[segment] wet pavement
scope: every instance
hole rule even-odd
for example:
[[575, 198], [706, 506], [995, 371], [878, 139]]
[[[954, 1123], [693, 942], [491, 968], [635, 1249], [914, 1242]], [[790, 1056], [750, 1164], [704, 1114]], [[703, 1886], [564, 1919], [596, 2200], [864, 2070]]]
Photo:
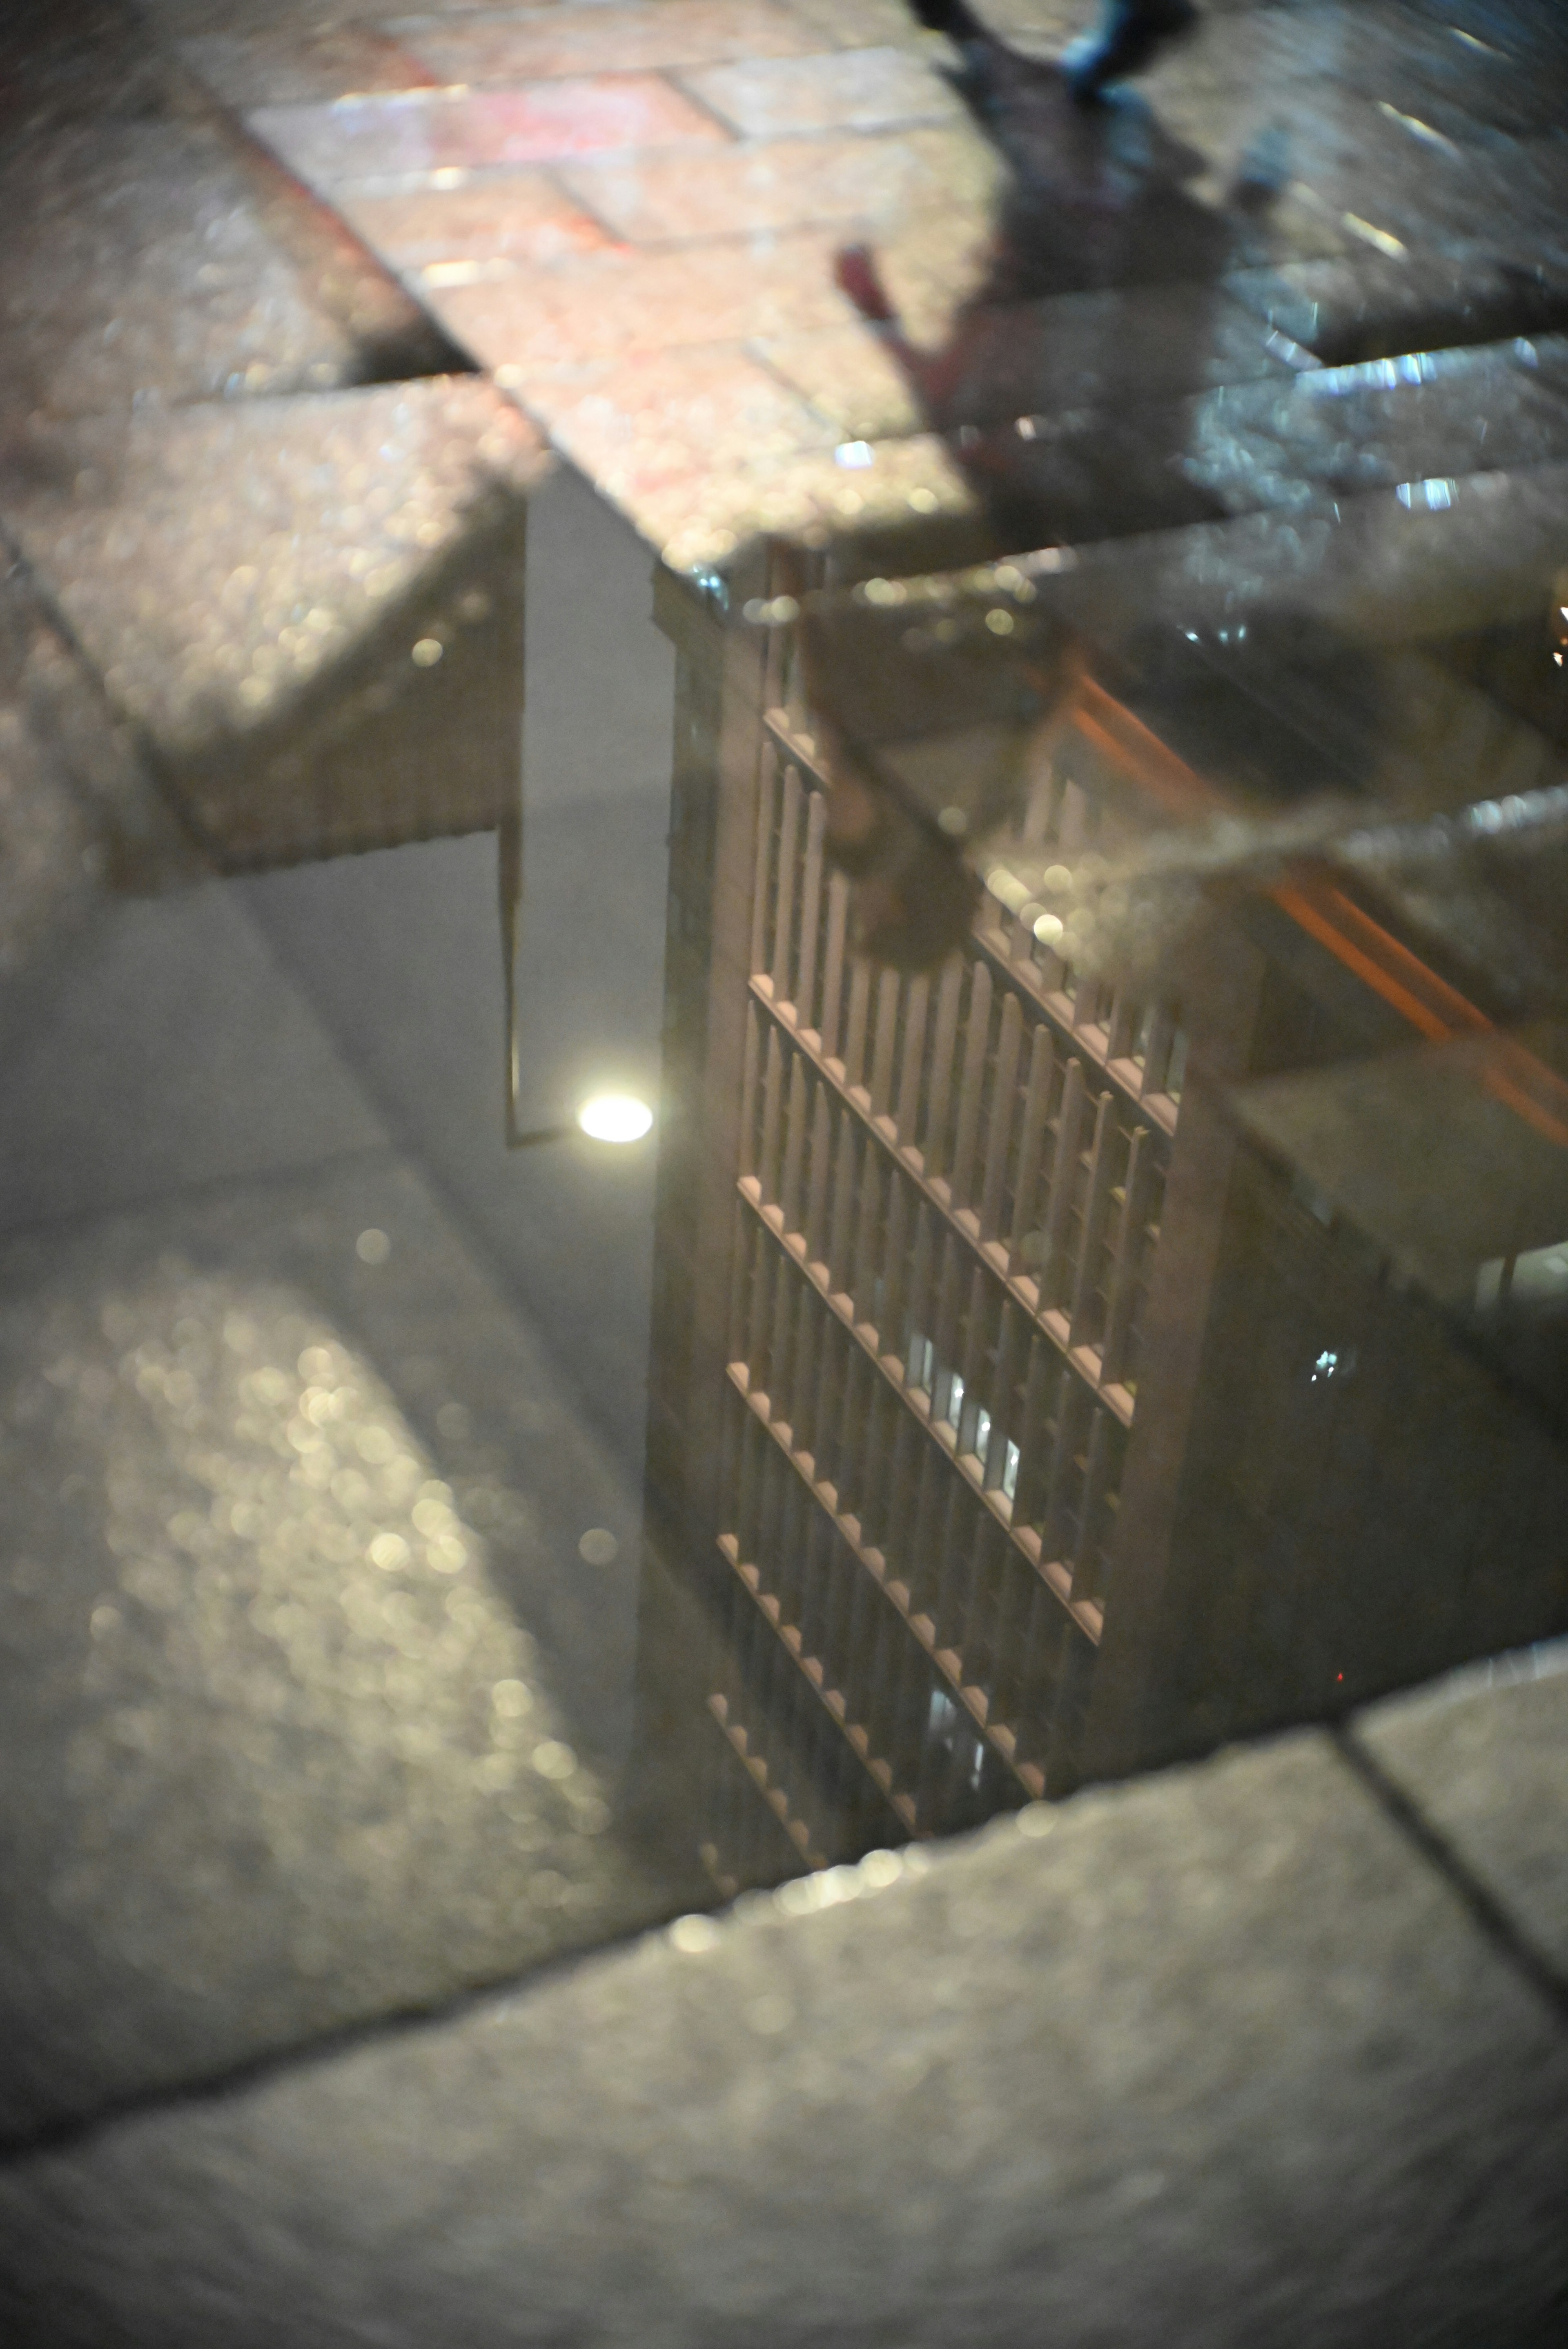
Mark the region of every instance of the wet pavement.
[[[0, 1592], [2, 2150], [17, 2203], [68, 2215], [0, 2265], [8, 2339], [194, 2340], [207, 2303], [129, 2284], [122, 2185], [95, 2241], [96, 2178], [212, 2100], [286, 2200], [302, 2177], [245, 2100], [315, 2094], [418, 2042], [427, 2156], [483, 2201], [516, 2131], [464, 2113], [497, 2015], [500, 2093], [591, 2099], [511, 2026], [516, 1986], [679, 1917], [673, 1950], [707, 1951], [705, 1911], [775, 1884], [786, 1916], [921, 1872], [927, 1848], [1007, 1811], [1041, 1834], [1082, 1787], [1353, 1714], [1418, 1813], [1443, 1774], [1360, 1708], [1504, 1651], [1528, 1680], [1568, 1626], [1568, 26], [1524, 0], [1225, 5], [1106, 103], [1077, 103], [1051, 63], [1083, 16], [1063, 0], [1003, 0], [959, 43], [892, 0], [583, 0], [530, 9], [71, 0], [1, 32], [0, 270]], [[326, 2340], [500, 2338], [481, 2254], [406, 2317], [370, 2287], [352, 2219]], [[559, 2278], [519, 2338], [631, 2338], [641, 2284], [597, 2322]], [[1555, 1933], [1543, 1847], [1513, 1855], [1500, 1902], [1533, 1949]], [[810, 2067], [796, 1999], [749, 1984], [744, 2032]], [[578, 1131], [578, 1108], [605, 1092], [648, 1102], [654, 1131], [621, 1148]], [[728, 2340], [745, 2308], [712, 2282], [657, 2338]], [[1150, 1851], [1132, 1837], [1120, 1892], [1130, 1948]], [[211, 2306], [265, 2300], [253, 2245]]]

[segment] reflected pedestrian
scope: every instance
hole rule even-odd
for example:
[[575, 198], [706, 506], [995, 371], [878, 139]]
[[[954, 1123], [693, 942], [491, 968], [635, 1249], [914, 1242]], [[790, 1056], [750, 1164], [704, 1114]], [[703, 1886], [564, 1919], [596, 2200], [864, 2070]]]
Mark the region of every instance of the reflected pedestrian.
[[1192, 0], [1105, 0], [1099, 25], [1070, 46], [1062, 58], [1062, 68], [1075, 95], [1086, 102], [1097, 98], [1108, 87], [1143, 70], [1168, 42], [1193, 29], [1200, 18]]

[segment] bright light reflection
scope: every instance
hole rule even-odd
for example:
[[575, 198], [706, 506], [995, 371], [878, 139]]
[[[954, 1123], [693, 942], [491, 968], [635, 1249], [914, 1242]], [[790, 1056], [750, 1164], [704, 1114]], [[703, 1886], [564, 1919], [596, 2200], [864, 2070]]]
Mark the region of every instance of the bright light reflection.
[[623, 1145], [639, 1140], [650, 1131], [654, 1121], [653, 1112], [647, 1103], [631, 1095], [607, 1094], [593, 1097], [583, 1104], [578, 1113], [578, 1123], [584, 1134], [603, 1142]]

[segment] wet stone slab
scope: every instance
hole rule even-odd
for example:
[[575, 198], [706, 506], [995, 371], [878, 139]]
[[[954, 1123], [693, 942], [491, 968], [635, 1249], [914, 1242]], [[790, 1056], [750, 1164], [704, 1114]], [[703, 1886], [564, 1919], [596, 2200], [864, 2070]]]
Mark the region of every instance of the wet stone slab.
[[636, 515], [643, 499], [709, 466], [717, 473], [764, 473], [772, 465], [807, 449], [831, 450], [839, 431], [740, 348], [719, 347], [645, 356], [553, 384], [533, 386], [532, 404], [547, 419], [553, 443], [580, 465], [606, 494]]
[[1329, 366], [1535, 336], [1561, 323], [1568, 308], [1568, 283], [1529, 269], [1475, 264], [1467, 267], [1430, 257], [1379, 255], [1365, 248], [1354, 256], [1284, 264], [1276, 269], [1239, 270], [1224, 281], [1228, 295]]
[[1429, 354], [1304, 375], [1284, 389], [1266, 385], [1225, 388], [1192, 404], [1181, 461], [1188, 479], [1209, 489], [1233, 512], [1264, 505], [1297, 511], [1369, 490], [1551, 463], [1568, 455], [1568, 406], [1510, 344], [1497, 348]]
[[327, 388], [359, 379], [366, 369], [354, 336], [259, 222], [252, 192], [214, 133], [200, 124], [154, 120], [65, 126], [18, 142], [0, 169], [0, 197], [14, 225], [0, 254], [0, 322], [6, 333], [8, 358], [2, 411], [18, 419], [31, 409], [76, 415], [129, 409], [133, 403]]
[[[292, 1186], [227, 1192], [7, 1247], [0, 1413], [5, 1490], [4, 1770], [8, 1897], [0, 1955], [6, 2056], [0, 2076], [0, 2126], [11, 2136], [111, 2100], [216, 2071], [335, 2026], [436, 2000], [667, 1911], [670, 1895], [616, 1844], [607, 1795], [625, 1724], [634, 1523], [616, 1478], [575, 1426], [532, 1336], [506, 1311], [417, 1180], [380, 1156]], [[587, 1568], [575, 1552], [583, 1526], [619, 1530], [620, 1564]]]
[[582, 204], [618, 234], [635, 243], [655, 243], [707, 235], [721, 222], [731, 233], [787, 231], [835, 222], [893, 224], [911, 209], [981, 203], [995, 183], [997, 171], [985, 146], [971, 133], [958, 129], [916, 129], [904, 135], [765, 141], [678, 157], [655, 155], [633, 162], [608, 156], [600, 162], [563, 166], [562, 180]]
[[46, 2284], [54, 2344], [201, 2343], [216, 2305], [238, 2349], [307, 2326], [325, 2349], [385, 2333], [414, 2348], [570, 2337], [662, 2348], [747, 2337], [776, 2348], [880, 2333], [913, 2344], [1140, 2342], [1181, 2333], [1235, 2349], [1278, 2330], [1365, 2345], [1398, 2332], [1447, 2349], [1486, 2322], [1499, 2337], [1524, 2341], [1563, 2283], [1564, 2043], [1553, 2019], [1321, 1738], [1305, 1737], [995, 1827], [934, 1857], [885, 1854], [760, 1899], [715, 1926], [702, 1919], [445, 2027], [398, 2036], [209, 2109], [151, 2116], [6, 2176], [5, 2287], [29, 2349], [26, 2295]]
[[[940, 368], [944, 419], [981, 425], [1177, 396], [1201, 388], [1290, 377], [1288, 363], [1269, 348], [1256, 319], [1214, 287], [1182, 284], [1065, 295], [1036, 304], [970, 305], [954, 324], [948, 355], [931, 354]], [[921, 414], [921, 395], [884, 345], [861, 329], [766, 343], [768, 363], [858, 437], [873, 438], [896, 429], [902, 413]]]
[[346, 196], [340, 207], [346, 221], [387, 264], [407, 271], [454, 264], [489, 264], [503, 268], [520, 264], [563, 261], [603, 247], [609, 241], [605, 231], [562, 194], [545, 173], [519, 171], [453, 189], [427, 189], [387, 196]]
[[1357, 1719], [1355, 1740], [1439, 1834], [1547, 1963], [1568, 1985], [1568, 1873], [1558, 1811], [1568, 1739], [1568, 1648], [1561, 1642], [1519, 1652], [1415, 1695], [1395, 1700]]
[[752, 138], [847, 130], [878, 131], [920, 123], [940, 123], [959, 118], [960, 105], [948, 85], [921, 60], [898, 48], [867, 48], [802, 59], [752, 60], [685, 74], [682, 85], [741, 136]]
[[831, 278], [832, 237], [810, 233], [716, 240], [662, 252], [636, 254], [620, 248], [532, 265], [469, 284], [438, 270], [426, 281], [426, 297], [453, 336], [521, 393], [523, 405], [537, 409], [536, 388], [601, 363], [645, 353], [718, 344], [842, 323], [851, 313]]
[[333, 25], [328, 21], [317, 27], [294, 23], [241, 30], [217, 30], [177, 42], [177, 56], [225, 104], [235, 109], [330, 102], [353, 94], [438, 85], [443, 78], [395, 37], [366, 22]]
[[[212, 846], [234, 862], [365, 843], [490, 822], [517, 753], [509, 730], [520, 695], [515, 644], [524, 495], [542, 463], [538, 437], [499, 394], [480, 380], [434, 378], [315, 400], [209, 406], [37, 428], [0, 469], [0, 511], [121, 712], [162, 761]], [[428, 759], [426, 722], [449, 747], [444, 768]]]
[[726, 133], [711, 118], [658, 77], [625, 75], [539, 83], [517, 89], [435, 89], [346, 98], [329, 107], [257, 108], [247, 119], [252, 129], [293, 171], [318, 188], [418, 181], [438, 171], [567, 160], [603, 150], [683, 149], [724, 143]]
[[820, 32], [797, 11], [772, 0], [659, 0], [659, 5], [571, 5], [438, 20], [412, 15], [393, 21], [396, 36], [445, 83], [512, 83], [562, 77], [703, 67], [722, 61], [799, 56], [827, 46]]

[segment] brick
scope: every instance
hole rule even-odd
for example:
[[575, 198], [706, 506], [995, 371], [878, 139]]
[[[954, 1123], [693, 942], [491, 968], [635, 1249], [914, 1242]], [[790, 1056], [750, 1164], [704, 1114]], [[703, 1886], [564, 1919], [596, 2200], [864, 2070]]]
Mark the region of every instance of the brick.
[[399, 38], [442, 79], [474, 84], [528, 81], [567, 75], [657, 70], [740, 58], [787, 57], [811, 52], [824, 45], [819, 30], [774, 0], [663, 0], [663, 5], [563, 6], [542, 14], [434, 26], [415, 19], [399, 28]]
[[705, 154], [649, 158], [632, 166], [618, 160], [571, 167], [562, 175], [571, 192], [616, 233], [638, 243], [657, 243], [695, 236], [801, 228], [819, 222], [893, 223], [916, 206], [982, 201], [1000, 175], [995, 157], [976, 135], [958, 128], [913, 131], [903, 137], [782, 140]]
[[177, 45], [180, 57], [225, 103], [236, 107], [330, 101], [352, 93], [408, 89], [435, 83], [440, 78], [395, 41], [365, 26], [328, 26], [310, 33], [293, 27], [267, 32], [207, 34]]
[[555, 445], [580, 465], [613, 501], [622, 504], [689, 474], [766, 467], [808, 448], [830, 448], [838, 437], [834, 429], [740, 348], [717, 345], [656, 355], [581, 379], [531, 384], [528, 405], [548, 427]]
[[767, 340], [759, 346], [760, 354], [774, 371], [838, 425], [846, 439], [867, 440], [917, 431], [921, 429], [921, 406], [903, 372], [870, 328], [859, 324]]
[[722, 66], [684, 77], [684, 86], [744, 136], [756, 137], [847, 129], [877, 130], [920, 123], [940, 123], [956, 119], [961, 109], [951, 90], [923, 61], [894, 47], [876, 47], [821, 57], [760, 60]]
[[777, 240], [731, 240], [651, 254], [608, 251], [558, 266], [527, 268], [497, 282], [449, 289], [433, 283], [427, 296], [457, 338], [488, 366], [515, 368], [521, 378], [697, 342], [735, 341], [844, 323], [850, 307], [831, 279], [832, 236], [810, 233]]
[[[1285, 367], [1266, 352], [1258, 322], [1212, 287], [1191, 285], [1068, 295], [1046, 302], [979, 307], [938, 330], [933, 346], [942, 360], [941, 425], [981, 424], [1083, 408], [1179, 396], [1195, 388], [1286, 377]], [[910, 419], [923, 412], [903, 371], [868, 327], [778, 338], [765, 347], [769, 365], [858, 438], [911, 429]]]
[[378, 254], [399, 268], [421, 268], [449, 261], [509, 259], [531, 262], [556, 261], [603, 248], [608, 242], [607, 233], [560, 191], [542, 171], [521, 171], [450, 189], [427, 189], [383, 196], [347, 196], [340, 206], [345, 217]]
[[656, 76], [629, 76], [543, 83], [511, 90], [440, 90], [375, 95], [326, 106], [258, 108], [249, 118], [252, 129], [299, 175], [321, 186], [419, 179], [438, 171], [562, 160], [607, 150], [702, 146], [723, 142], [721, 128]]
[[637, 487], [623, 499], [624, 509], [645, 538], [677, 570], [688, 570], [727, 558], [738, 545], [764, 532], [789, 535], [890, 529], [900, 524], [973, 517], [975, 502], [941, 440], [926, 434], [872, 445], [871, 465], [842, 468], [831, 449], [810, 450], [769, 465], [765, 472], [694, 473], [650, 489]]

